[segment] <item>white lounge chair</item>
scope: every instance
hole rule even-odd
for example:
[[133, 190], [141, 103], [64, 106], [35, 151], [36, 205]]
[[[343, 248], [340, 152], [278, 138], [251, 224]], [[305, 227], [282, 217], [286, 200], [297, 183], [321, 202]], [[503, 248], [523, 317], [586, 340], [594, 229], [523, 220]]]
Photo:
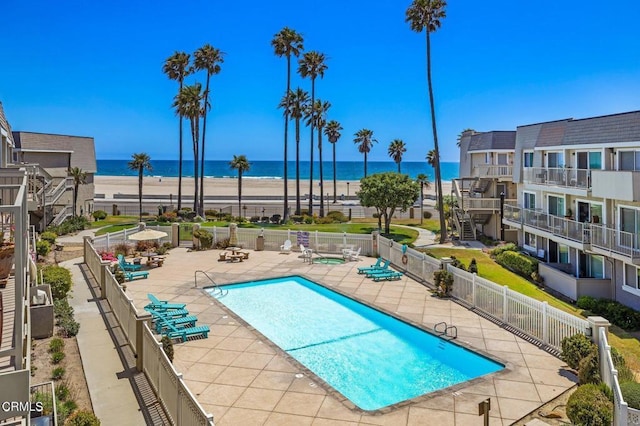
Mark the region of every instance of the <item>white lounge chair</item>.
[[280, 246], [280, 252], [283, 253], [287, 253], [291, 252], [292, 246], [292, 244], [290, 240], [288, 239], [286, 240], [285, 240], [284, 244]]
[[360, 260], [359, 256], [361, 251], [361, 248], [359, 248], [355, 251], [352, 250], [351, 253], [348, 254], [348, 260], [353, 261], [358, 261]]
[[313, 250], [310, 248], [305, 248], [301, 243], [299, 246], [303, 257], [303, 261], [305, 262], [308, 260], [310, 263], [311, 261]]

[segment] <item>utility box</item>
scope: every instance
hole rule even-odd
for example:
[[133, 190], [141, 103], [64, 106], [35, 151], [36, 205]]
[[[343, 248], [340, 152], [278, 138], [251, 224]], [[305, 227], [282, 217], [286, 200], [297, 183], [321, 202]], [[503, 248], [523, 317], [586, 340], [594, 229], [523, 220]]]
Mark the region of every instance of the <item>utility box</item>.
[[264, 236], [261, 235], [257, 237], [256, 244], [256, 251], [264, 251]]
[[54, 320], [53, 300], [49, 284], [30, 287], [30, 305], [31, 327], [31, 334], [34, 339], [39, 339], [53, 336]]

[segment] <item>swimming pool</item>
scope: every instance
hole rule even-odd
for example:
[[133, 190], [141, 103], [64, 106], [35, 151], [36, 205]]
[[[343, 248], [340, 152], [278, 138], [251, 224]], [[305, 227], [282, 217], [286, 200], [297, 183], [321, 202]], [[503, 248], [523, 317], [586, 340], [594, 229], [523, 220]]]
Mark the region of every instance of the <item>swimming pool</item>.
[[[364, 410], [376, 410], [406, 400], [501, 370], [504, 366], [487, 358], [417, 328], [299, 276], [248, 282], [223, 286], [229, 292], [216, 298], [277, 345], [360, 408]], [[213, 296], [213, 289], [208, 290]]]
[[325, 264], [332, 265], [343, 264], [346, 262], [344, 258], [332, 257], [321, 257], [317, 258], [314, 258], [313, 261], [314, 264]]

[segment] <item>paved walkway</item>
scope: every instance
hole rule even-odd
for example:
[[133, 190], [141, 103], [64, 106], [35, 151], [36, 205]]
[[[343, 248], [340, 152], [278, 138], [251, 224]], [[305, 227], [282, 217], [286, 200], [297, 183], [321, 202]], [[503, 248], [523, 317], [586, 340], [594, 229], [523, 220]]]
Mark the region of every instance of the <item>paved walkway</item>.
[[92, 294], [86, 279], [80, 268], [81, 258], [60, 263], [71, 270], [74, 284], [72, 295], [69, 301], [74, 310], [75, 319], [81, 324], [77, 340], [93, 408], [102, 425], [145, 425], [145, 420], [140, 410], [138, 401], [127, 378], [131, 375], [124, 371], [123, 364], [97, 304]]

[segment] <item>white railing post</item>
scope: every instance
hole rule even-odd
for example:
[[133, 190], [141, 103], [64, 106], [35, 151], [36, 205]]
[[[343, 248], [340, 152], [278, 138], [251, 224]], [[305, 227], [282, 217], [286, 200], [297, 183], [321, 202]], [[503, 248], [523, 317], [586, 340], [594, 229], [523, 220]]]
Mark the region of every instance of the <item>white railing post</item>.
[[476, 278], [477, 274], [473, 272], [472, 277], [472, 306], [475, 307], [476, 305]]
[[507, 285], [503, 286], [503, 295], [502, 293], [503, 299], [503, 321], [508, 324], [508, 293], [509, 289]]
[[108, 232], [106, 235], [106, 250], [109, 250], [110, 246], [110, 235]]
[[425, 279], [426, 273], [426, 264], [425, 260], [427, 255], [424, 253], [422, 253], [421, 270], [421, 277], [423, 281], [426, 281], [426, 277]]
[[319, 250], [318, 241], [318, 232], [316, 229], [315, 234], [315, 248], [317, 252]]
[[343, 248], [346, 248], [347, 242], [347, 236], [346, 232], [343, 232]]
[[548, 302], [544, 301], [542, 304], [542, 333], [543, 331], [542, 337], [543, 343], [548, 344], [549, 342], [548, 318], [547, 312]]
[[291, 230], [289, 229], [287, 229], [287, 240], [291, 240]]

